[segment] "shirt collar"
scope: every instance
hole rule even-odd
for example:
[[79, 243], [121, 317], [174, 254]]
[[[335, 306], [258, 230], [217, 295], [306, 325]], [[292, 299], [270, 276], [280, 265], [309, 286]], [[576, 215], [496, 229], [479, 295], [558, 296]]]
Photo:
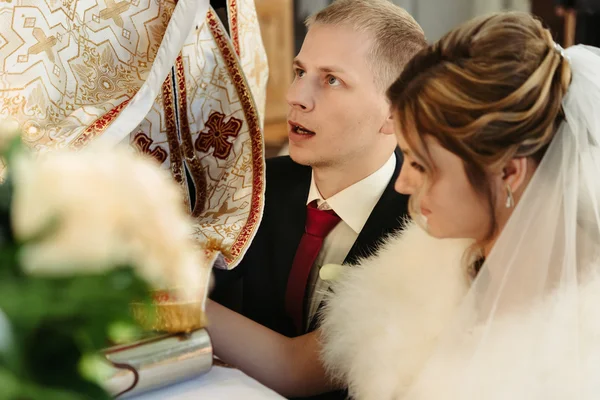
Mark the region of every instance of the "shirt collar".
[[323, 199], [316, 185], [314, 178], [314, 172], [311, 178], [311, 185], [306, 205], [316, 200], [319, 207], [324, 201], [357, 235], [361, 231], [375, 206], [385, 190], [393, 175], [396, 164], [396, 157], [393, 153], [386, 163], [379, 169], [367, 177], [339, 192], [328, 199]]

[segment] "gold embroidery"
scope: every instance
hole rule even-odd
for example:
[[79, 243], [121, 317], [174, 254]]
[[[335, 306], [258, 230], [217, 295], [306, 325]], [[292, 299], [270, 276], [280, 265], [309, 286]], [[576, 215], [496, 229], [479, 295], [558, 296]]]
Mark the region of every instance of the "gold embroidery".
[[[207, 15], [208, 25], [222, 55], [230, 75], [235, 85], [244, 113], [249, 130], [251, 141], [251, 147], [253, 174], [252, 173], [253, 185], [250, 208], [248, 218], [245, 222], [229, 252], [225, 257], [226, 261], [230, 264], [237, 258], [250, 243], [259, 224], [263, 209], [264, 177], [264, 154], [262, 132], [254, 103], [247, 84], [241, 71], [236, 57], [227, 38], [223, 33], [215, 13], [211, 11]], [[231, 234], [231, 227], [224, 227], [222, 232], [226, 235]]]
[[176, 71], [180, 133], [181, 141], [183, 148], [183, 152], [195, 186], [196, 199], [192, 212], [192, 217], [199, 217], [205, 209], [207, 196], [207, 180], [202, 165], [195, 152], [190, 130], [188, 118], [187, 94], [186, 89], [185, 74], [182, 56], [181, 55], [177, 58], [175, 67]]
[[54, 53], [52, 51], [52, 47], [57, 43], [57, 39], [55, 36], [51, 36], [47, 37], [42, 29], [38, 28], [34, 28], [32, 33], [38, 42], [28, 50], [28, 54], [32, 54], [36, 55], [42, 52], [46, 52], [46, 54], [49, 60], [54, 63], [55, 61]]
[[229, 24], [231, 35], [232, 40], [235, 51], [238, 56], [240, 56], [239, 30], [238, 17], [238, 9], [237, 0], [229, 0]]
[[[115, 0], [97, 3], [84, 0], [39, 1], [35, 0], [20, 0], [18, 5], [8, 5], [7, 12], [0, 14], [0, 21], [7, 29], [0, 34], [1, 58], [9, 63], [19, 63], [19, 68], [4, 72], [10, 74], [10, 78], [0, 85], [0, 115], [9, 115], [17, 119], [21, 126], [36, 127], [27, 137], [29, 145], [41, 151], [68, 146], [74, 148], [82, 145], [99, 133], [92, 125], [102, 129], [117, 113], [113, 110], [135, 95], [145, 80], [174, 9], [173, 0], [148, 1], [143, 4], [135, 0]], [[130, 32], [119, 27], [119, 17], [125, 27], [130, 19], [135, 17], [135, 28]], [[25, 46], [4, 45], [19, 42], [28, 42]], [[34, 65], [44, 60], [44, 68]], [[121, 39], [130, 37], [130, 44]], [[148, 134], [153, 137], [152, 131], [146, 130]]]
[[100, 18], [105, 20], [112, 19], [115, 24], [121, 28], [123, 28], [123, 20], [121, 14], [127, 11], [131, 5], [130, 1], [124, 0], [118, 3], [115, 3], [114, 0], [104, 0], [108, 8], [101, 10], [99, 14]]
[[183, 196], [186, 208], [190, 209], [190, 203], [187, 182], [184, 175], [184, 170], [182, 158], [182, 154], [177, 133], [176, 116], [174, 108], [173, 85], [171, 74], [169, 74], [162, 86], [162, 95], [164, 115], [165, 117], [167, 142], [169, 147], [171, 173], [175, 180], [179, 183], [182, 188]]
[[229, 215], [239, 210], [239, 207], [235, 207], [229, 208], [227, 199], [226, 199], [217, 211], [209, 212], [208, 212], [203, 216], [206, 218], [212, 218], [212, 221], [207, 223], [214, 223], [218, 222], [220, 217], [225, 215]]
[[100, 54], [95, 47], [88, 47], [82, 59], [83, 63], [73, 63], [72, 68], [79, 83], [76, 95], [76, 100], [81, 106], [92, 105], [118, 98], [124, 96], [133, 97], [139, 88], [139, 82], [136, 78], [135, 71], [128, 65], [118, 62], [115, 57], [112, 49], [108, 46], [104, 46]]
[[240, 38], [238, 55], [240, 68], [245, 75], [247, 87], [252, 94], [254, 103], [262, 127], [264, 118], [268, 75], [268, 62], [264, 49], [260, 26], [256, 22], [258, 18], [256, 13], [255, 0], [236, 0], [238, 17], [238, 34]]
[[257, 52], [254, 57], [254, 63], [253, 67], [251, 71], [251, 76], [254, 80], [254, 81], [257, 86], [261, 86], [263, 83], [262, 79], [263, 73], [263, 67], [261, 64], [262, 59], [261, 58], [260, 53]]
[[[262, 213], [264, 184], [262, 135], [253, 99], [264, 97], [264, 88], [254, 88], [253, 62], [260, 59], [263, 65], [261, 83], [266, 82], [266, 65], [252, 0], [235, 0], [228, 3], [233, 18], [231, 38], [209, 12], [213, 25], [202, 23], [181, 49], [181, 56], [176, 65], [177, 81], [166, 83], [149, 111], [128, 139], [133, 148], [137, 133], [142, 132], [148, 137], [136, 142], [151, 153], [160, 145], [160, 150], [154, 153], [160, 161], [167, 154], [162, 166], [169, 169], [184, 190], [184, 198], [189, 202], [189, 184], [210, 190], [203, 201], [203, 191], [199, 190], [196, 197], [202, 206], [193, 205], [196, 213], [207, 210], [196, 218], [194, 236], [201, 244], [213, 242], [224, 253], [231, 267], [239, 260], [253, 237]], [[19, 0], [19, 7], [8, 6], [8, 13], [0, 14], [0, 22], [7, 27], [0, 38], [3, 57], [20, 67], [10, 72], [10, 79], [0, 86], [0, 115], [14, 115], [27, 131], [28, 145], [41, 151], [68, 146], [75, 149], [85, 146], [109, 127], [146, 80], [174, 8], [173, 0], [142, 1], [132, 0], [115, 0], [96, 3], [85, 0]], [[209, 132], [208, 119], [215, 111], [223, 114], [222, 125], [228, 125], [232, 117], [242, 122], [237, 137], [227, 139], [232, 145], [226, 160], [213, 156], [213, 147], [209, 153], [194, 150], [199, 134]], [[24, 50], [39, 44], [37, 56]], [[35, 28], [42, 29], [44, 36], [31, 36]], [[193, 179], [186, 179], [187, 165]], [[124, 30], [134, 21], [130, 34]], [[251, 74], [247, 82], [243, 71]], [[22, 42], [26, 42], [25, 46], [11, 46]], [[223, 147], [217, 154], [227, 154]], [[181, 132], [177, 125], [180, 114]], [[257, 51], [262, 57], [254, 57]]]
[[85, 146], [89, 141], [103, 132], [114, 120], [119, 114], [124, 107], [129, 103], [130, 99], [127, 99], [116, 107], [96, 120], [95, 122], [85, 129], [83, 133], [76, 138], [71, 144], [71, 148], [79, 149]]

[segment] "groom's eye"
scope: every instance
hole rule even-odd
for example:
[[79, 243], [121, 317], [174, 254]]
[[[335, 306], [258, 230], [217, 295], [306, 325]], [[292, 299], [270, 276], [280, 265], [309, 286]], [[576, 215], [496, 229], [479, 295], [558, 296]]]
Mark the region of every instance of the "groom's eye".
[[332, 75], [329, 75], [327, 78], [327, 83], [331, 86], [337, 86], [341, 83], [338, 78]]

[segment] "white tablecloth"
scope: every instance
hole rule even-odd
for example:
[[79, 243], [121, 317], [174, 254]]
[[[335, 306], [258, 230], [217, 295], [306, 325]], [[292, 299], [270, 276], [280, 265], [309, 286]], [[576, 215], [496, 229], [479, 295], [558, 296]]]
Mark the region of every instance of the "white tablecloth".
[[221, 367], [213, 367], [209, 372], [199, 377], [160, 389], [129, 398], [128, 400], [195, 400], [214, 399], [233, 400], [237, 399], [248, 400], [280, 400], [285, 398], [279, 395], [238, 370]]

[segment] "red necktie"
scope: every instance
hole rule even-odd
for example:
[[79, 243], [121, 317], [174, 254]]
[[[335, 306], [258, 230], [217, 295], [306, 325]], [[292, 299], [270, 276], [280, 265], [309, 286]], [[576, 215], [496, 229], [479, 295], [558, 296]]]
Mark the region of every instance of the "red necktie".
[[323, 243], [324, 239], [329, 233], [340, 221], [340, 217], [335, 214], [332, 210], [319, 210], [312, 202], [307, 207], [307, 214], [305, 230], [297, 250], [288, 279], [286, 295], [286, 310], [288, 314], [293, 320], [298, 332], [302, 332], [303, 328], [304, 304], [304, 300], [306, 288], [311, 269], [315, 262]]

